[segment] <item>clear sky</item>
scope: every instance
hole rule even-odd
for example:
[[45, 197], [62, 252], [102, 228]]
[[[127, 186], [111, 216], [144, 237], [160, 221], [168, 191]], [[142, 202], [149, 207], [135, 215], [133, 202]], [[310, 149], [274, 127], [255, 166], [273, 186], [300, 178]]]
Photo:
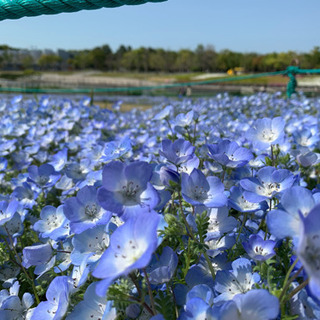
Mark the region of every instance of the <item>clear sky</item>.
[[114, 51], [122, 44], [136, 48], [141, 46], [177, 50], [184, 48], [195, 49], [198, 44], [213, 45], [217, 51], [224, 49], [230, 49], [236, 51], [265, 53], [274, 51], [278, 52], [292, 50], [300, 52], [308, 52], [315, 46], [320, 46], [320, 0], [169, 0], [161, 3], [151, 3], [135, 6], [124, 6], [116, 8], [107, 8], [90, 11], [33, 17], [27, 17], [17, 20], [10, 20], [0, 21], [0, 44], [7, 44], [14, 47], [32, 49], [88, 49], [108, 43]]

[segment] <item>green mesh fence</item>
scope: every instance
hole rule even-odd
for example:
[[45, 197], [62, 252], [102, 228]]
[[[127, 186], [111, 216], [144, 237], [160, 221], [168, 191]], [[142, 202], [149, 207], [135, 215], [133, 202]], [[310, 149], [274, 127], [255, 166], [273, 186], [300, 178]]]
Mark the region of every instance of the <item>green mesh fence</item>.
[[56, 14], [66, 12], [74, 12], [82, 10], [88, 10], [117, 7], [124, 5], [138, 5], [150, 2], [162, 2], [167, 0], [63, 0], [0, 0], [0, 20], [11, 19], [18, 19], [27, 16], [36, 16], [46, 14]]

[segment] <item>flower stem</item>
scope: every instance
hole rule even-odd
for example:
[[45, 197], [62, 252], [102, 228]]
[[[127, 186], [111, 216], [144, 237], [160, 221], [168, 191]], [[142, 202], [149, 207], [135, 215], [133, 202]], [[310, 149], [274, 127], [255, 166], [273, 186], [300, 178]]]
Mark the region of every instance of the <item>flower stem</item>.
[[308, 285], [310, 279], [309, 278], [303, 282], [297, 287], [292, 291], [290, 293], [286, 300], [289, 300], [296, 294], [301, 290]]
[[37, 294], [37, 292], [35, 286], [33, 277], [29, 274], [22, 264], [22, 261], [14, 245], [11, 235], [5, 225], [4, 226], [4, 227], [7, 233], [9, 240], [10, 240], [10, 244], [9, 243], [8, 246], [9, 250], [11, 251], [10, 245], [11, 244], [12, 248], [17, 260], [18, 260], [17, 263], [22, 271], [23, 271], [30, 283], [32, 287], [35, 297], [37, 304], [37, 306], [40, 302], [40, 300]]
[[281, 293], [279, 297], [279, 301], [282, 301], [285, 295], [285, 294], [291, 283], [298, 275], [301, 271], [302, 269], [300, 268], [294, 276], [288, 281], [291, 274], [296, 264], [298, 263], [299, 259], [300, 258], [296, 258], [296, 259], [291, 266], [288, 271], [285, 278], [283, 288]]
[[[192, 240], [197, 241], [196, 237], [194, 235], [190, 226], [187, 221], [183, 211], [182, 202], [180, 191], [178, 193], [180, 208], [180, 210], [181, 216], [188, 232]], [[215, 279], [215, 272], [210, 259], [207, 253], [208, 252], [203, 252], [203, 255], [207, 263], [211, 273], [213, 279]]]
[[143, 270], [147, 284], [149, 296], [152, 310], [154, 315], [156, 314], [155, 304], [154, 302], [154, 298], [152, 292], [151, 286], [148, 276], [146, 269], [144, 268]]

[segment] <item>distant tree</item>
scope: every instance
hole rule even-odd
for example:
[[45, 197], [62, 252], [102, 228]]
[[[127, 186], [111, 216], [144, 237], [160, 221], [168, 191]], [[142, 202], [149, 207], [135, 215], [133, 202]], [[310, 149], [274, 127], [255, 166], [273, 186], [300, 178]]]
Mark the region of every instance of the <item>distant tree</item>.
[[46, 70], [55, 70], [59, 69], [59, 65], [62, 60], [59, 56], [52, 54], [42, 54], [39, 59], [38, 62], [39, 65], [41, 69]]
[[33, 68], [34, 60], [32, 56], [30, 55], [25, 55], [22, 59], [21, 61], [23, 69], [31, 69]]
[[213, 46], [208, 46], [204, 47], [203, 45], [198, 45], [195, 51], [195, 62], [196, 64], [194, 69], [197, 71], [209, 72], [216, 71], [216, 66], [217, 54]]
[[158, 50], [150, 50], [149, 57], [149, 64], [150, 70], [159, 72], [161, 71], [165, 71], [166, 69], [166, 54], [165, 50], [161, 49], [156, 49]]
[[238, 67], [242, 67], [242, 59], [243, 55], [240, 53], [235, 52], [228, 50], [223, 50], [218, 54], [217, 61], [217, 69], [221, 71], [226, 71], [230, 69]]
[[195, 54], [191, 50], [185, 49], [183, 49], [178, 52], [175, 65], [176, 65], [176, 67], [177, 71], [182, 72], [189, 72], [194, 70], [195, 69]]

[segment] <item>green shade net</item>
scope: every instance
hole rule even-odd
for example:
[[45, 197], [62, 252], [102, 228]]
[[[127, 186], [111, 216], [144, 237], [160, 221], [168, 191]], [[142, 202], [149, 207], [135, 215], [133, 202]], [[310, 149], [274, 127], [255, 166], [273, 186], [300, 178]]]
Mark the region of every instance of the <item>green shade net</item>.
[[107, 8], [118, 7], [124, 5], [138, 5], [150, 2], [162, 2], [167, 0], [0, 0], [0, 20], [11, 19], [18, 19], [22, 17], [29, 16], [35, 16], [45, 14], [56, 14], [64, 12], [74, 12], [82, 10], [90, 10], [102, 8]]

